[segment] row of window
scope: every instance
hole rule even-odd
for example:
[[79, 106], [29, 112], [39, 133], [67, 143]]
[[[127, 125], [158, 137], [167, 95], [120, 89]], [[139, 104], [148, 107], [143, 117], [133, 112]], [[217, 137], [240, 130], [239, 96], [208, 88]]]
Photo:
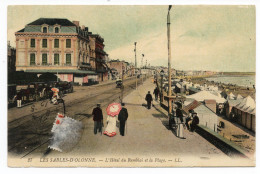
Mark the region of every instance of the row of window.
[[[35, 53], [31, 53], [30, 56], [30, 65], [35, 65], [36, 63], [36, 57]], [[54, 54], [54, 65], [59, 65], [60, 63], [60, 55], [58, 54]], [[43, 55], [42, 53], [42, 65], [46, 65], [48, 64], [48, 60], [47, 55], [45, 52]], [[66, 54], [66, 64], [71, 64], [71, 54]]]
[[[47, 33], [48, 32], [48, 28], [47, 27], [43, 27], [42, 30], [43, 33]], [[59, 33], [60, 30], [59, 27], [55, 27], [54, 31], [55, 33]]]
[[[48, 44], [47, 39], [42, 39], [42, 48], [47, 48], [48, 46]], [[54, 39], [54, 48], [59, 48], [59, 39]], [[66, 48], [71, 48], [71, 39], [66, 39]], [[36, 43], [35, 45], [35, 39], [31, 39], [30, 46], [31, 48], [35, 48]]]

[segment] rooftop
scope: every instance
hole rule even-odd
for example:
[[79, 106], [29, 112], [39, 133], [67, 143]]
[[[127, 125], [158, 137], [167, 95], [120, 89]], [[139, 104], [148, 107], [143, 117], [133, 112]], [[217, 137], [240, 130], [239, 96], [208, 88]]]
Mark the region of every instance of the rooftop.
[[64, 26], [76, 26], [76, 25], [67, 19], [63, 18], [40, 18], [26, 25], [44, 25], [42, 24], [54, 25], [56, 24]]

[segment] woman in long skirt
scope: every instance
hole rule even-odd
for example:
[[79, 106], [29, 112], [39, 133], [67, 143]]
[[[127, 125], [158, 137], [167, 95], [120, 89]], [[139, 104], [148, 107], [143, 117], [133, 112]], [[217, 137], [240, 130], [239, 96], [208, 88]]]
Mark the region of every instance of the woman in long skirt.
[[110, 137], [112, 137], [116, 135], [116, 125], [117, 117], [119, 116], [115, 115], [117, 116], [112, 116], [108, 115], [107, 118], [107, 126], [104, 132], [104, 134]]

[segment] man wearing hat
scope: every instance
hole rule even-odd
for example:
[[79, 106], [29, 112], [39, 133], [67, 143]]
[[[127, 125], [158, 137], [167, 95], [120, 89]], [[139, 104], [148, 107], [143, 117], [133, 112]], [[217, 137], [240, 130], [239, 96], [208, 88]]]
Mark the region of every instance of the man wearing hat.
[[97, 128], [99, 131], [99, 133], [100, 131], [102, 135], [103, 116], [102, 109], [100, 108], [101, 104], [97, 104], [97, 107], [93, 109], [92, 116], [93, 114], [94, 128], [94, 134], [97, 134]]
[[190, 126], [190, 131], [194, 132], [196, 128], [199, 123], [199, 117], [198, 117], [196, 112], [195, 111], [192, 115], [193, 118]]
[[145, 98], [145, 99], [147, 102], [147, 108], [150, 109], [151, 109], [151, 102], [153, 101], [152, 94], [151, 96], [150, 91], [148, 91], [148, 93]]
[[184, 137], [184, 133], [183, 128], [184, 130], [183, 123], [183, 117], [182, 108], [182, 104], [178, 102], [175, 104], [177, 105], [176, 114], [177, 117], [180, 121], [180, 123], [178, 123], [177, 134], [178, 137], [184, 139], [185, 139]]
[[177, 107], [176, 112], [176, 116], [181, 120], [179, 121], [183, 122], [183, 114], [181, 108], [182, 110], [182, 104], [178, 102], [176, 102]]
[[125, 124], [127, 120], [128, 116], [128, 112], [126, 108], [125, 107], [125, 103], [121, 103], [122, 108], [119, 113], [118, 115], [118, 119], [120, 122], [120, 126], [119, 131], [120, 129], [120, 135], [123, 136], [124, 136], [125, 128]]
[[195, 113], [193, 109], [190, 109], [189, 112], [189, 114], [187, 118], [186, 119], [186, 126], [188, 130], [190, 130], [193, 117], [193, 113]]

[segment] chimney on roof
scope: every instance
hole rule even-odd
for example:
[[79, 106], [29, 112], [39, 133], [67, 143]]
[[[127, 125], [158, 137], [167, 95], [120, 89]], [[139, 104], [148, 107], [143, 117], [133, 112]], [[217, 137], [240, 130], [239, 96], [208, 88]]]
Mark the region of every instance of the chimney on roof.
[[79, 27], [79, 21], [73, 21], [74, 24], [78, 27]]

